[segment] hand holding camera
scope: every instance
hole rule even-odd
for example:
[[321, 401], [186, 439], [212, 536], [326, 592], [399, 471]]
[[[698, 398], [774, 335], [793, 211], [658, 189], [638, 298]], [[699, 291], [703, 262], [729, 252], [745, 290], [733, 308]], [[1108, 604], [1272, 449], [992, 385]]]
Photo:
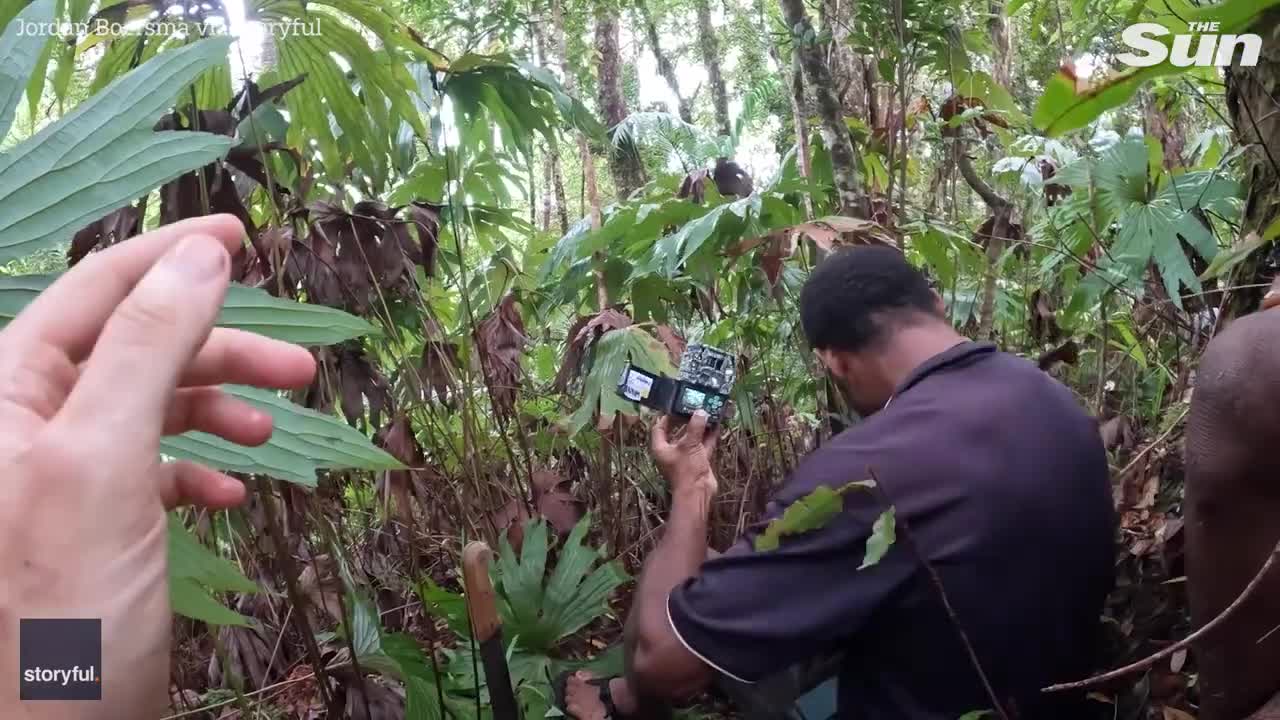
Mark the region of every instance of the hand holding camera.
[[[678, 378], [669, 378], [628, 364], [619, 379], [617, 393], [622, 397], [663, 413], [652, 431], [652, 450], [660, 471], [671, 487], [673, 494], [692, 492], [710, 497], [716, 492], [717, 485], [711, 461], [722, 423], [727, 417], [730, 406], [729, 399], [736, 371], [736, 359], [730, 354], [707, 345], [691, 345], [682, 356]], [[680, 424], [685, 426], [678, 431], [674, 430]]]

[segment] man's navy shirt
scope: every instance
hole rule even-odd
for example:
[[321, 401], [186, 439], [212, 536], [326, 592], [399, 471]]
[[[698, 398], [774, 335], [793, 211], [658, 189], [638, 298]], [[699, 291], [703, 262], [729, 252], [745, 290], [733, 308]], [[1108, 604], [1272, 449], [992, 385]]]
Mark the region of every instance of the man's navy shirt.
[[1064, 386], [1025, 360], [998, 351], [991, 345], [966, 342], [938, 355], [916, 369], [898, 389], [886, 408], [841, 434], [806, 458], [769, 504], [764, 518], [724, 555], [703, 565], [700, 574], [673, 590], [667, 606], [672, 625], [687, 647], [722, 673], [751, 683], [823, 653], [844, 653], [839, 676], [839, 717], [871, 720], [911, 718], [951, 720], [992, 705], [932, 582], [901, 534], [879, 564], [861, 570], [867, 538], [884, 505], [880, 495], [856, 490], [845, 495], [845, 510], [822, 529], [784, 538], [778, 550], [755, 552], [754, 537], [790, 504], [821, 486], [838, 488], [876, 473], [919, 548], [939, 574], [949, 600], [1000, 700], [1023, 720], [1081, 717], [1078, 696], [1044, 696], [1038, 689], [1052, 683], [1084, 678], [1091, 670], [1100, 616], [1113, 581], [1114, 517], [1106, 458], [1095, 422]]

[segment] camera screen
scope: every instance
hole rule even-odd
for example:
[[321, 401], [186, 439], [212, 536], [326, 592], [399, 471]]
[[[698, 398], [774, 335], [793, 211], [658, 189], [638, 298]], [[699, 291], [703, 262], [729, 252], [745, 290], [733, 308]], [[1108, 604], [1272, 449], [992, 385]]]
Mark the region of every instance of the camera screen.
[[684, 393], [682, 399], [682, 405], [685, 410], [691, 412], [703, 407], [706, 397], [706, 393], [695, 389], [687, 388]]

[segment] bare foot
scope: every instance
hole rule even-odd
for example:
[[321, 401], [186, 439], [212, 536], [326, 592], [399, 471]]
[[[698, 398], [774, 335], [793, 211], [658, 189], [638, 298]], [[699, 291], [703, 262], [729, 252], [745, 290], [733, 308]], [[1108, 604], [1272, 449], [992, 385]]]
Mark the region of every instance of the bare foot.
[[608, 716], [607, 711], [601, 697], [601, 688], [594, 684], [587, 682], [595, 678], [592, 673], [585, 671], [578, 671], [570, 676], [566, 681], [565, 692], [566, 714], [570, 717], [580, 720], [607, 720]]
[[[596, 676], [588, 671], [578, 671], [567, 679], [565, 693], [566, 710], [568, 715], [579, 720], [605, 720], [610, 717], [601, 697], [601, 687], [588, 681], [594, 680]], [[620, 720], [635, 713], [637, 706], [636, 699], [627, 681], [621, 677], [614, 677], [609, 680], [609, 694], [620, 717], [612, 720]]]

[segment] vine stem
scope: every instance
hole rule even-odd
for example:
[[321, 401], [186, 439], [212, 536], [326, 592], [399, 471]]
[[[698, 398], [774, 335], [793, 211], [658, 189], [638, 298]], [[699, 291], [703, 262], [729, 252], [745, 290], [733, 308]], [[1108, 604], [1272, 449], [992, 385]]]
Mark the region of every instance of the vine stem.
[[[944, 609], [960, 639], [992, 705], [993, 712], [1001, 720], [1011, 720], [993, 687], [957, 614], [951, 604], [939, 574], [916, 544], [905, 515], [897, 515], [895, 519], [896, 528], [900, 530], [903, 541], [918, 562], [926, 571], [942, 603]], [[868, 467], [867, 471], [876, 488], [890, 508], [896, 507], [890, 495], [873, 468]]]
[[1182, 649], [1204, 638], [1225, 623], [1252, 595], [1271, 569], [1280, 555], [1280, 542], [1277, 542], [1266, 560], [1253, 578], [1232, 603], [1213, 619], [1183, 639], [1141, 660], [1105, 673], [1074, 682], [1056, 684], [1042, 689], [1042, 693], [1048, 693], [1092, 687], [1137, 671], [1148, 669], [1156, 663]]

